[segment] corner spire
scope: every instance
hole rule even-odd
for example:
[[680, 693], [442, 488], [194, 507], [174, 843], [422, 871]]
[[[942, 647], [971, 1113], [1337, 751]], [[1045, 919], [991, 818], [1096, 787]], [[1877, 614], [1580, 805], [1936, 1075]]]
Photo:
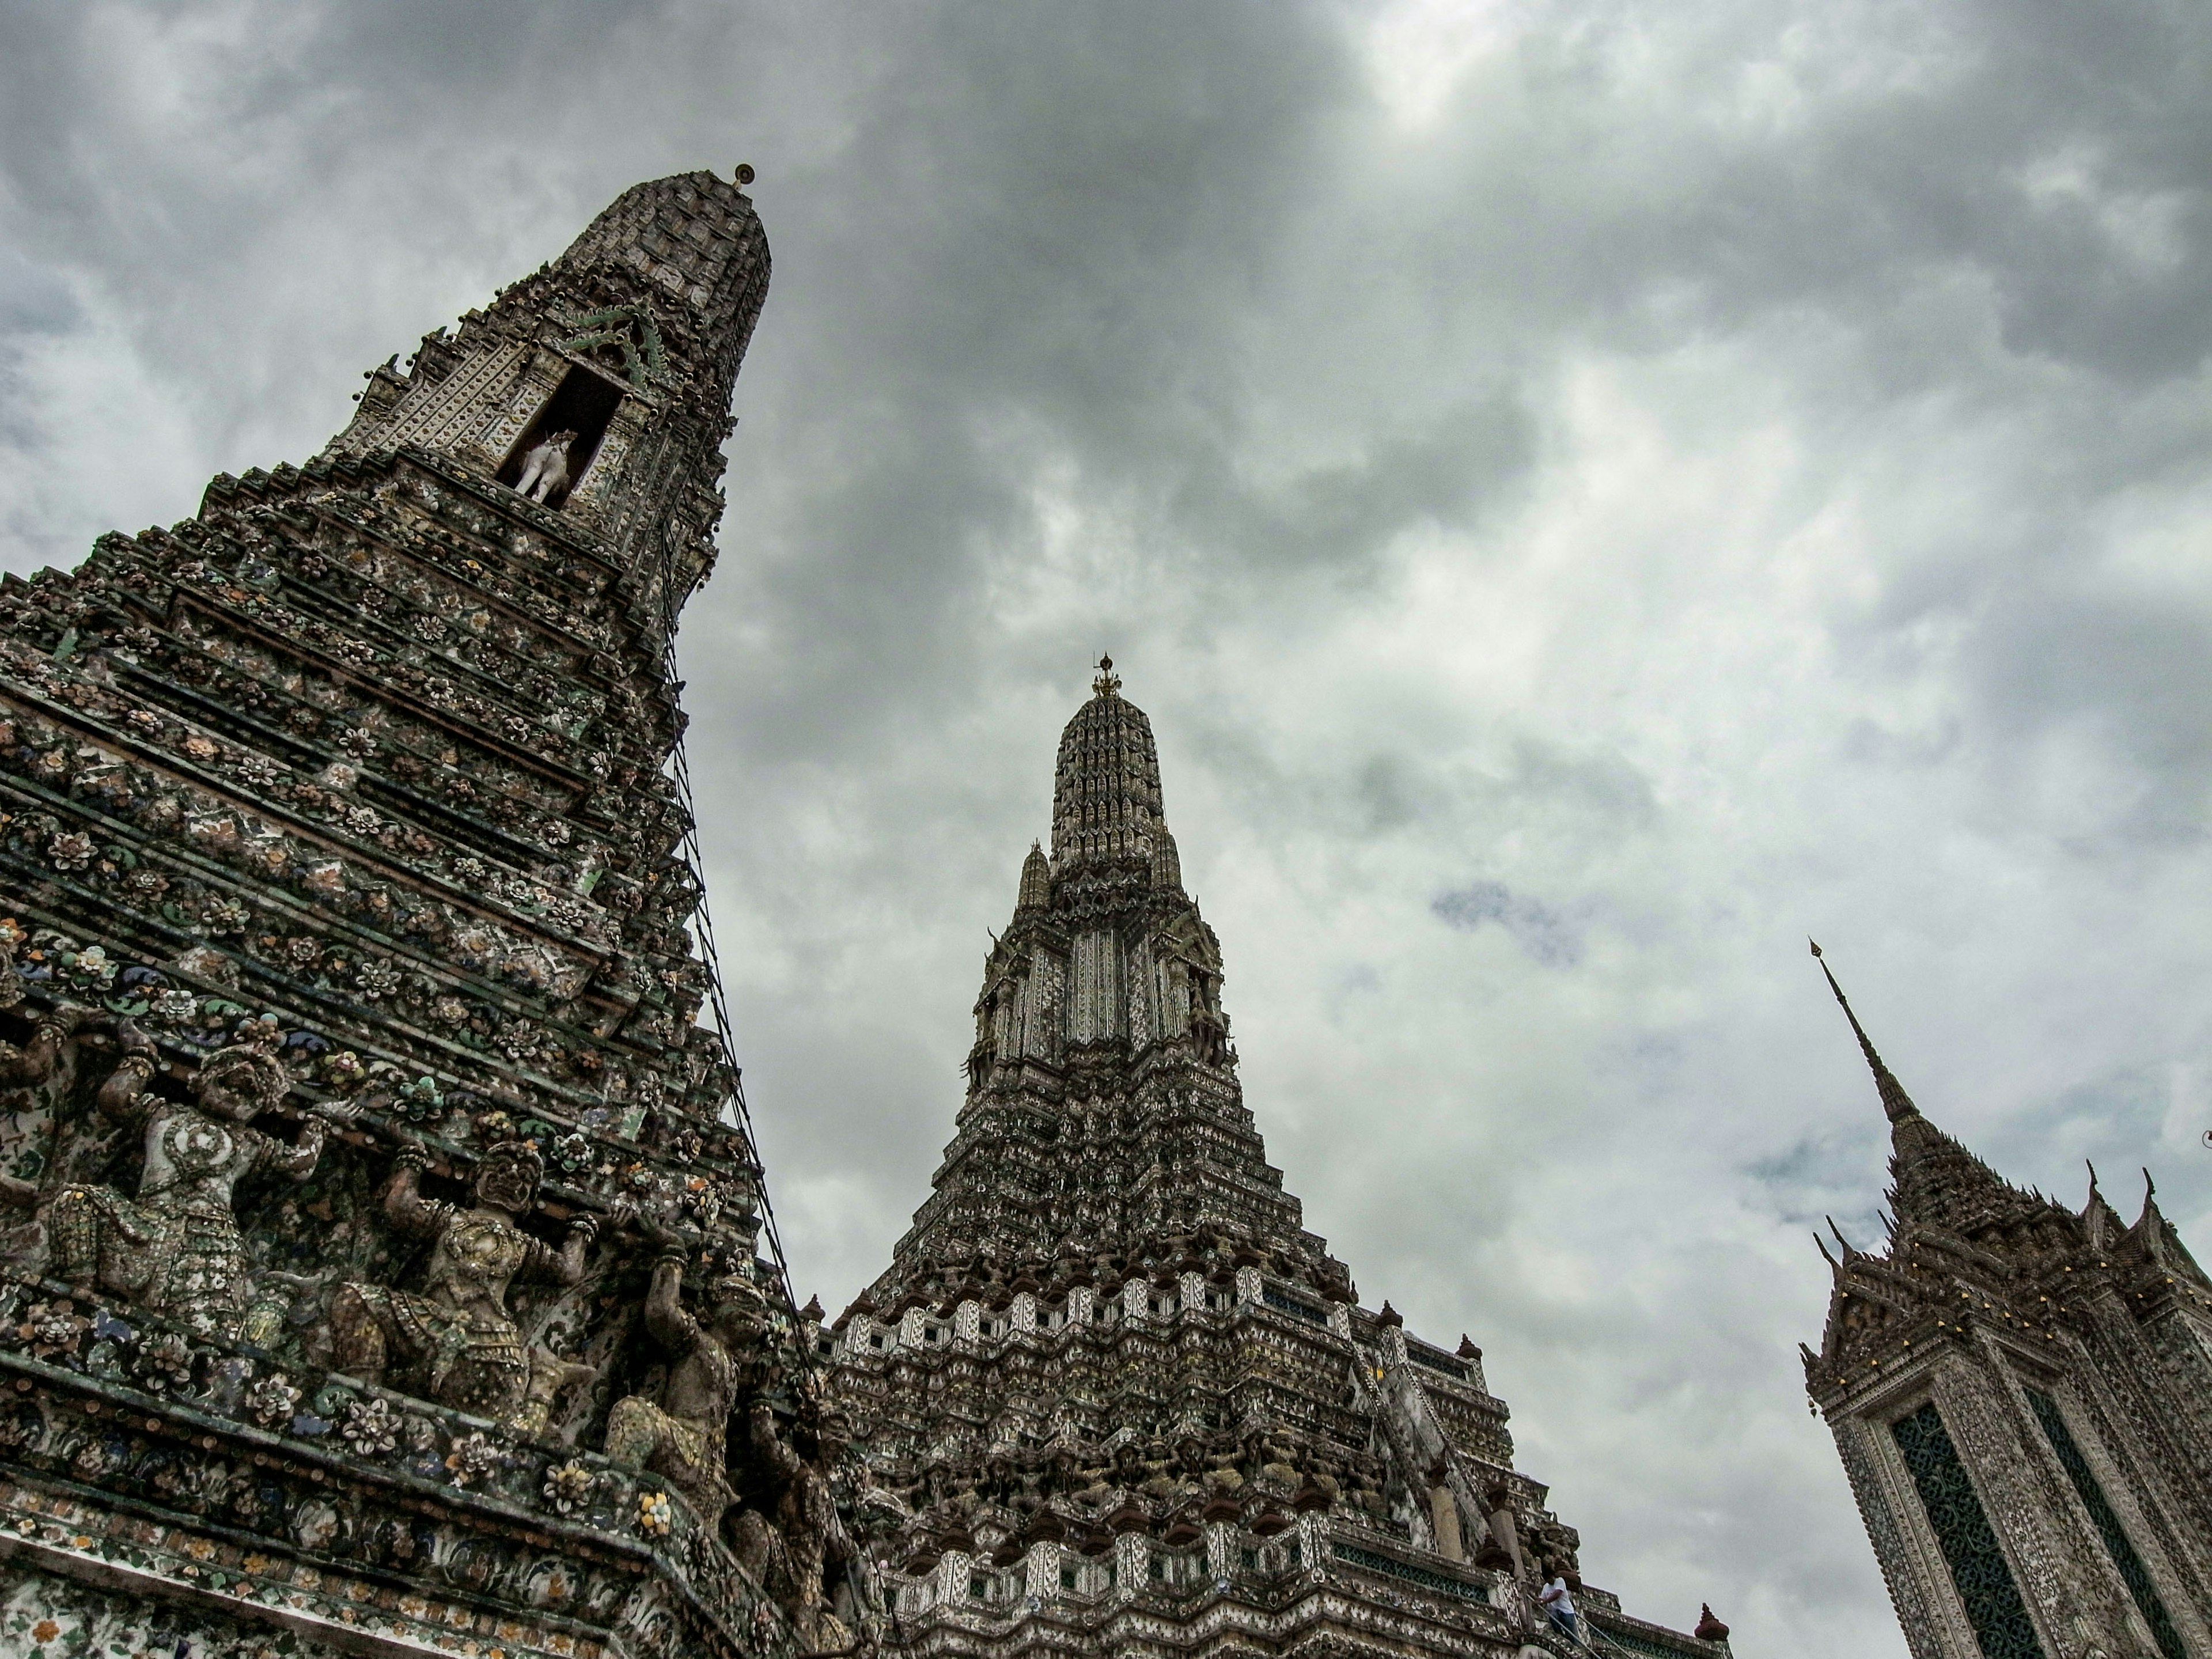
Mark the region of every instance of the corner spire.
[[1832, 971], [1827, 967], [1818, 942], [1808, 940], [1812, 956], [1817, 960], [1836, 1000], [1844, 1013], [1875, 1080], [1887, 1119], [1893, 1125], [1919, 1115], [1917, 1107], [1881, 1059], [1859, 1021]]
[[1038, 843], [1035, 840], [1024, 862], [1018, 890], [1018, 912], [1042, 908], [1050, 902], [1050, 868], [1048, 861]]

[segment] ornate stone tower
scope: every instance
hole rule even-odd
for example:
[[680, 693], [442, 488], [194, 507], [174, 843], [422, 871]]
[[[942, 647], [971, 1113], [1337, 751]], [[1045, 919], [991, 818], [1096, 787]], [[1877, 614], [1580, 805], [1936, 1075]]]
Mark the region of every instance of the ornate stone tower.
[[1875, 1079], [1893, 1138], [1890, 1234], [1881, 1252], [1863, 1252], [1842, 1239], [1821, 1352], [1804, 1352], [1809, 1394], [1831, 1425], [1915, 1659], [2197, 1659], [2212, 1647], [2212, 1285], [2147, 1192], [2141, 1218], [2129, 1227], [2092, 1185], [2081, 1213], [2010, 1185], [1923, 1116], [1881, 1059], [1829, 975]]
[[[1532, 1613], [1540, 1569], [1576, 1570], [1577, 1536], [1547, 1509], [1545, 1486], [1514, 1468], [1505, 1404], [1487, 1391], [1478, 1348], [1444, 1349], [1412, 1336], [1391, 1307], [1362, 1309], [1346, 1270], [1304, 1225], [1241, 1097], [1218, 941], [1183, 887], [1151, 726], [1106, 662], [1058, 749], [1050, 854], [1033, 847], [1022, 865], [1013, 919], [986, 961], [966, 1103], [929, 1196], [885, 1271], [819, 1340], [866, 1458], [854, 1524], [896, 1614], [893, 1639], [940, 1654], [1200, 1652], [1402, 1655], [1573, 1650]], [[1579, 1606], [1599, 1642], [1651, 1659], [1720, 1655], [1726, 1647], [1626, 1617], [1606, 1592], [1584, 1587]]]
[[0, 1652], [629, 1656], [772, 1652], [828, 1636], [819, 1540], [805, 1533], [821, 1426], [785, 1385], [799, 1337], [756, 1250], [760, 1190], [723, 1042], [695, 1021], [708, 978], [686, 932], [701, 895], [684, 848], [689, 807], [666, 769], [683, 724], [666, 655], [678, 609], [708, 570], [732, 388], [769, 283], [769, 250], [749, 198], [703, 172], [629, 190], [557, 259], [422, 345], [408, 371], [375, 369], [349, 428], [309, 465], [216, 479], [196, 520], [100, 542], [83, 566], [0, 589]]

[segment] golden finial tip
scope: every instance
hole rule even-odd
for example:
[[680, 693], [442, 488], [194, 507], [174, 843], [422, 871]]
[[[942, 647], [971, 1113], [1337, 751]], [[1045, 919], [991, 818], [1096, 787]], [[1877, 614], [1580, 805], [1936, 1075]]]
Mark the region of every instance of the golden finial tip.
[[1811, 954], [1816, 959], [1822, 957], [1823, 954], [1821, 949], [1815, 941], [1808, 939]]

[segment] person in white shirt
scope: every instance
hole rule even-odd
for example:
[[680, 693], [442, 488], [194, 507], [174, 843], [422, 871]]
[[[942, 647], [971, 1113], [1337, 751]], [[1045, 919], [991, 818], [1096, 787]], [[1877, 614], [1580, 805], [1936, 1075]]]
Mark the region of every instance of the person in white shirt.
[[1538, 1600], [1547, 1611], [1552, 1624], [1576, 1641], [1580, 1641], [1576, 1610], [1567, 1583], [1562, 1574], [1555, 1574], [1540, 1590]]

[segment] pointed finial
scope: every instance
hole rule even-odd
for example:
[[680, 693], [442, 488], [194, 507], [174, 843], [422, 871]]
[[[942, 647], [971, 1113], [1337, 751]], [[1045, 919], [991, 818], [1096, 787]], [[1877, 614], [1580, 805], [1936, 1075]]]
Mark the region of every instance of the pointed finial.
[[1832, 970], [1828, 969], [1818, 943], [1808, 939], [1813, 957], [1820, 963], [1821, 970], [1850, 1025], [1875, 1079], [1887, 1118], [1894, 1124], [1917, 1115], [1917, 1109], [1881, 1060], [1856, 1018]]
[[1113, 663], [1110, 654], [1103, 654], [1097, 664], [1099, 672], [1093, 682], [1094, 693], [1100, 696], [1109, 696], [1117, 693], [1122, 683], [1113, 672]]
[[2154, 1182], [2147, 1166], [2142, 1171], [2146, 1186], [2141, 1211], [2135, 1226], [2135, 1231], [2149, 1233], [2154, 1252], [2160, 1255], [2162, 1260], [2160, 1233], [2164, 1218], [2156, 1202]]

